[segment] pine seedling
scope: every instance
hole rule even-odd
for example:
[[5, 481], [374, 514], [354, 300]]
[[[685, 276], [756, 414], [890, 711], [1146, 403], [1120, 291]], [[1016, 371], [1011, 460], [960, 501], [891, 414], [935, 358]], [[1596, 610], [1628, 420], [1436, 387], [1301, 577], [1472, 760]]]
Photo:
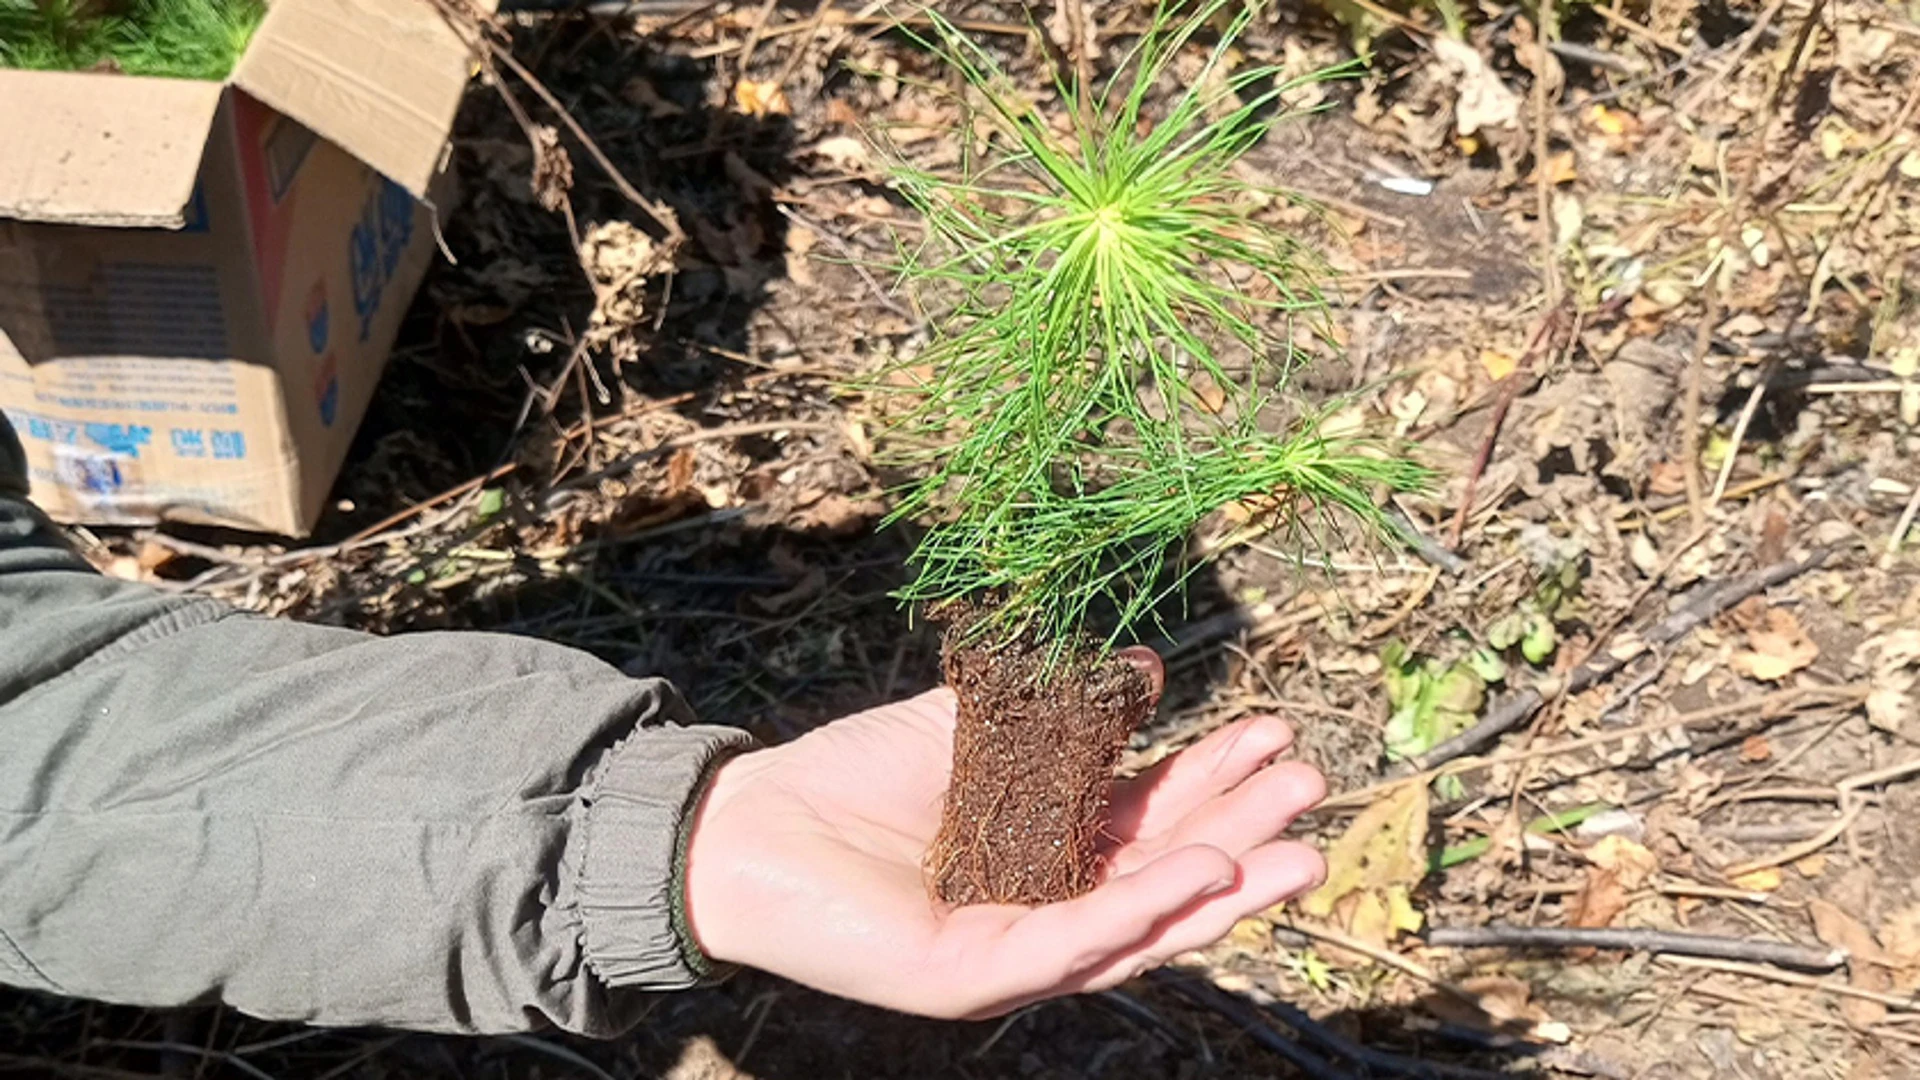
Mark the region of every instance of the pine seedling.
[[[902, 278], [923, 307], [936, 309], [929, 348], [887, 374], [890, 389], [907, 397], [885, 433], [898, 461], [920, 470], [889, 520], [929, 520], [904, 599], [931, 603], [992, 597], [971, 632], [998, 641], [1031, 634], [1058, 659], [1080, 642], [1089, 619], [1103, 608], [1115, 616], [1107, 647], [1152, 613], [1194, 563], [1182, 549], [1197, 524], [1233, 504], [1313, 527], [1345, 519], [1378, 536], [1393, 532], [1373, 493], [1422, 487], [1428, 472], [1371, 439], [1332, 431], [1329, 410], [1304, 409], [1286, 399], [1287, 376], [1302, 358], [1296, 341], [1321, 325], [1320, 263], [1291, 238], [1256, 216], [1281, 195], [1245, 178], [1244, 156], [1285, 116], [1288, 91], [1332, 71], [1289, 80], [1274, 66], [1233, 67], [1234, 46], [1254, 18], [1256, 6], [1207, 0], [1194, 7], [1167, 6], [1104, 87], [1057, 84], [1062, 109], [1053, 120], [1017, 98], [996, 59], [934, 12], [922, 42], [958, 72], [990, 136], [978, 151], [971, 122], [955, 133], [967, 149], [956, 172], [921, 169], [893, 153], [893, 182], [926, 220], [926, 239], [902, 251]], [[1174, 73], [1175, 59], [1209, 27], [1222, 27], [1196, 72]], [[1155, 95], [1177, 84], [1170, 102], [1155, 108]]]

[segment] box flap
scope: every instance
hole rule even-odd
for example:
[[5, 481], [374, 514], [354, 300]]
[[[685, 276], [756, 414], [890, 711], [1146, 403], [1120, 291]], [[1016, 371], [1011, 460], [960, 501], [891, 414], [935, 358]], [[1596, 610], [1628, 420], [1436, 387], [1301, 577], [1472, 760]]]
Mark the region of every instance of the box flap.
[[424, 196], [438, 168], [473, 63], [468, 48], [428, 0], [275, 0], [232, 77], [232, 82], [264, 103], [320, 134], [417, 196]]
[[193, 192], [208, 134], [225, 88], [219, 83], [102, 74], [0, 70], [0, 212], [0, 216], [27, 221], [117, 226], [181, 228]]

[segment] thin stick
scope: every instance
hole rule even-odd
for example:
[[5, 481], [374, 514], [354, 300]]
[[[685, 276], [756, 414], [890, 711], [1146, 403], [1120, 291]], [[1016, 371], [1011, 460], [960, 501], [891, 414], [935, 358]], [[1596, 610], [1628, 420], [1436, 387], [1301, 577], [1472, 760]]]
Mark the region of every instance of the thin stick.
[[1915, 490], [1905, 507], [1888, 539], [1885, 551], [1885, 557], [1890, 560], [1898, 554], [1904, 543], [1904, 539], [1914, 524], [1916, 516], [1920, 514], [1920, 485]]
[[1432, 927], [1425, 936], [1428, 943], [1436, 947], [1459, 948], [1505, 947], [1528, 949], [1573, 949], [1588, 948], [1671, 955], [1701, 956], [1768, 964], [1805, 971], [1831, 971], [1848, 960], [1847, 950], [1808, 947], [1791, 943], [1639, 928], [1600, 928], [1494, 925], [1475, 927]]
[[[507, 462], [487, 473], [474, 477], [425, 500], [414, 504], [353, 534], [343, 543], [354, 544], [370, 539], [423, 513], [493, 481], [503, 478], [518, 470], [519, 462]], [[620, 421], [631, 419], [692, 400], [696, 395], [691, 392], [668, 398], [649, 400], [639, 408], [592, 419], [575, 425], [562, 433], [562, 442], [569, 442], [574, 438]]]
[[1775, 711], [1797, 707], [1810, 701], [1826, 705], [1855, 705], [1864, 701], [1871, 688], [1867, 683], [1856, 683], [1833, 686], [1803, 686], [1713, 706], [1661, 720], [1540, 747], [1482, 758], [1465, 758], [1332, 796], [1320, 803], [1318, 810], [1365, 807], [1383, 794], [1408, 783], [1431, 781], [1438, 777], [1574, 753], [1615, 742], [1672, 729], [1704, 725], [1746, 713], [1756, 713], [1769, 720]]
[[1553, 179], [1548, 165], [1549, 127], [1553, 115], [1548, 88], [1548, 72], [1556, 63], [1550, 54], [1549, 40], [1558, 33], [1555, 0], [1539, 0], [1534, 37], [1534, 79], [1532, 89], [1534, 120], [1533, 145], [1535, 162], [1537, 213], [1540, 228], [1541, 272], [1548, 310], [1558, 309], [1561, 297], [1561, 284], [1558, 270], [1552, 207]]
[[1845, 833], [1855, 822], [1867, 805], [1864, 801], [1851, 801], [1840, 816], [1813, 837], [1766, 856], [1756, 858], [1727, 867], [1723, 873], [1729, 879], [1737, 879], [1753, 872], [1794, 862], [1820, 850]]
[[[1607, 655], [1584, 662], [1570, 674], [1556, 697], [1581, 693], [1611, 677], [1648, 648], [1669, 645], [1746, 598], [1824, 564], [1831, 550], [1821, 547], [1802, 560], [1789, 560], [1754, 572], [1715, 589], [1707, 590], [1642, 634], [1644, 646], [1623, 657]], [[1405, 769], [1428, 769], [1481, 748], [1527, 720], [1546, 703], [1546, 695], [1536, 688], [1527, 688], [1500, 702], [1485, 718], [1419, 757], [1407, 760]]]
[[1920, 1011], [1920, 1001], [1911, 996], [1876, 991], [1830, 980], [1759, 965], [1727, 960], [1672, 955], [1660, 957], [1660, 962], [1666, 965], [1746, 976], [1841, 996], [1876, 1002], [1901, 1011]]
[[1855, 775], [1842, 780], [1835, 787], [1844, 808], [1841, 816], [1815, 836], [1778, 852], [1728, 867], [1724, 873], [1729, 878], [1737, 878], [1748, 873], [1796, 861], [1823, 848], [1845, 833], [1855, 822], [1868, 804], [1868, 800], [1856, 796], [1855, 792], [1920, 772], [1920, 757], [1899, 764]]
[[549, 500], [561, 493], [586, 487], [645, 462], [701, 442], [783, 432], [833, 432], [841, 430], [839, 425], [823, 421], [783, 420], [745, 423], [701, 430], [670, 438], [651, 448], [624, 455], [601, 468], [555, 485], [548, 495]]
[[450, 0], [432, 0], [444, 19], [467, 39], [469, 46], [483, 50], [489, 60], [503, 65], [524, 83], [561, 121], [622, 195], [641, 209], [664, 231], [666, 242], [675, 246], [686, 238], [673, 211], [640, 193], [552, 92], [505, 48], [488, 34], [489, 23]]
[[1731, 438], [1731, 445], [1721, 465], [1706, 508], [1709, 513], [1716, 507], [1723, 496], [1730, 476], [1740, 452], [1747, 431], [1766, 390], [1767, 381], [1761, 378], [1753, 387], [1739, 416]]
[[1690, 357], [1683, 401], [1680, 438], [1681, 462], [1686, 488], [1688, 510], [1695, 530], [1705, 529], [1708, 511], [1699, 474], [1700, 448], [1700, 414], [1703, 391], [1705, 359], [1711, 344], [1713, 328], [1719, 319], [1720, 298], [1719, 293], [1720, 263], [1717, 258], [1708, 266], [1708, 276], [1703, 288], [1703, 306]]
[[1477, 995], [1445, 979], [1418, 962], [1394, 952], [1374, 946], [1328, 927], [1287, 921], [1281, 928], [1365, 957], [1405, 973], [1476, 1007], [1481, 1004]]
[[1556, 306], [1542, 314], [1520, 359], [1513, 370], [1502, 379], [1497, 401], [1472, 467], [1467, 474], [1461, 502], [1449, 531], [1447, 547], [1457, 551], [1460, 546], [1466, 522], [1472, 511], [1479, 481], [1489, 464], [1501, 428], [1523, 382], [1531, 372], [1532, 363], [1537, 353], [1559, 333], [1555, 328], [1563, 312]]

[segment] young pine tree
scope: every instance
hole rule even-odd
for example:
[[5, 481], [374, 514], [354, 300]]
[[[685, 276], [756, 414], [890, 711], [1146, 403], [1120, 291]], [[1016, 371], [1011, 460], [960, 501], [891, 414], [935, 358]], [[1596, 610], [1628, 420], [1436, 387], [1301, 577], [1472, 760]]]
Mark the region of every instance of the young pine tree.
[[928, 231], [903, 251], [903, 277], [931, 318], [931, 345], [882, 380], [894, 398], [885, 445], [916, 474], [890, 519], [927, 522], [904, 599], [923, 603], [949, 626], [943, 665], [960, 701], [953, 777], [928, 867], [931, 889], [946, 902], [1045, 902], [1077, 895], [1097, 883], [1108, 796], [1121, 749], [1151, 707], [1144, 678], [1110, 653], [1197, 564], [1186, 543], [1200, 521], [1229, 505], [1315, 527], [1345, 518], [1378, 535], [1392, 531], [1373, 496], [1423, 485], [1426, 471], [1371, 440], [1328, 431], [1325, 413], [1288, 398], [1288, 378], [1322, 313], [1312, 255], [1260, 216], [1279, 194], [1244, 179], [1243, 158], [1288, 114], [1282, 102], [1295, 85], [1270, 66], [1234, 69], [1235, 46], [1256, 12], [1235, 0], [1165, 7], [1103, 85], [1059, 84], [1057, 115], [1027, 105], [993, 56], [933, 12], [924, 42], [961, 76], [963, 163], [953, 171], [922, 170], [894, 152], [893, 183], [921, 213]]

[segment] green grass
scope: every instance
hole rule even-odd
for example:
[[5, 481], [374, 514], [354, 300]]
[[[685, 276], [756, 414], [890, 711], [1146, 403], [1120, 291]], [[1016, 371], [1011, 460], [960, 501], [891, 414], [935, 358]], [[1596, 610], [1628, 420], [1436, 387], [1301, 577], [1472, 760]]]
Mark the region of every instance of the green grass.
[[[1250, 24], [1256, 6], [1207, 0], [1166, 7], [1110, 80], [1099, 88], [1059, 84], [1059, 122], [1015, 99], [1011, 81], [990, 54], [931, 11], [932, 34], [921, 40], [958, 72], [970, 92], [956, 98], [968, 109], [953, 136], [967, 148], [954, 171], [928, 171], [891, 152], [893, 182], [929, 226], [925, 240], [901, 250], [902, 279], [925, 308], [937, 308], [930, 347], [888, 373], [888, 391], [907, 395], [885, 433], [895, 461], [918, 470], [891, 518], [929, 521], [904, 599], [931, 602], [992, 595], [1000, 604], [980, 632], [1006, 636], [1030, 631], [1064, 649], [1103, 602], [1120, 615], [1111, 646], [1180, 583], [1178, 548], [1204, 518], [1227, 504], [1253, 502], [1300, 521], [1357, 521], [1375, 535], [1392, 531], [1371, 497], [1378, 486], [1404, 491], [1425, 484], [1427, 471], [1367, 438], [1330, 435], [1321, 412], [1287, 400], [1287, 376], [1302, 358], [1293, 343], [1323, 325], [1316, 258], [1256, 215], [1279, 194], [1247, 181], [1236, 166], [1286, 114], [1280, 100], [1295, 85], [1270, 66], [1231, 69], [1232, 46]], [[1200, 74], [1175, 81], [1174, 59], [1216, 28]], [[977, 117], [994, 132], [984, 153], [972, 146]], [[1304, 415], [1276, 435], [1274, 415]], [[1156, 107], [1157, 91], [1171, 86], [1171, 101]]]
[[77, 71], [116, 69], [126, 74], [217, 81], [229, 75], [265, 13], [264, 0], [133, 0], [125, 4], [94, 7], [71, 0], [0, 0], [0, 68]]

